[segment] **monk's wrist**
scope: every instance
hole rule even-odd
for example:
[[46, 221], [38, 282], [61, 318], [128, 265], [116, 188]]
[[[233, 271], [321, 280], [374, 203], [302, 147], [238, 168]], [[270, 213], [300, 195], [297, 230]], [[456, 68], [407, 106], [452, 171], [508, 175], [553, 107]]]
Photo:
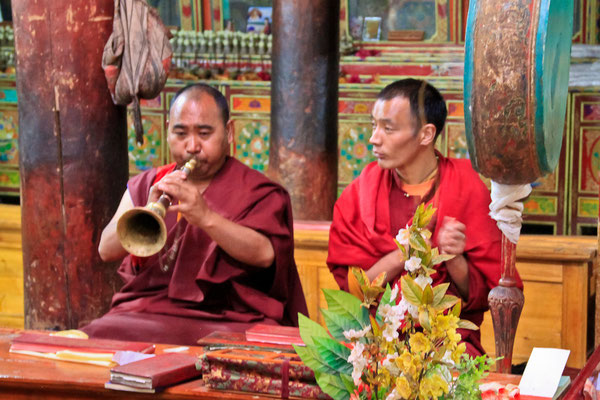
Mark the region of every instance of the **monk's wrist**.
[[218, 224], [218, 219], [219, 215], [211, 210], [206, 210], [202, 215], [198, 217], [196, 225], [200, 228], [206, 231], [209, 231], [215, 228]]

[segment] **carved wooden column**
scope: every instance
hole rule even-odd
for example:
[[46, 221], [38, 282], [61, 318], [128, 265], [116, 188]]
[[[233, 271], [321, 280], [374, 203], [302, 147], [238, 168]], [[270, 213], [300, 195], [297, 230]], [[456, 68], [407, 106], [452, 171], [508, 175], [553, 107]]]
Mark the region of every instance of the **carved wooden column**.
[[[560, 153], [567, 100], [573, 13], [573, 2], [569, 0], [470, 0], [467, 24], [465, 62], [465, 122], [470, 156], [473, 166], [482, 174], [503, 185], [522, 185], [531, 183], [543, 175], [552, 172], [557, 164]], [[504, 357], [497, 367], [499, 372], [510, 372], [513, 344], [518, 321], [524, 300], [522, 292], [516, 287], [515, 254], [517, 236], [503, 225], [502, 274], [499, 286], [490, 293], [489, 301], [493, 319], [496, 343], [496, 355]], [[514, 205], [505, 205], [505, 211], [519, 209]], [[507, 238], [507, 233], [514, 239], [512, 243]]]
[[291, 194], [294, 219], [331, 220], [337, 192], [337, 136], [339, 29], [339, 0], [275, 0], [273, 6], [273, 38], [272, 59], [270, 156], [268, 175], [283, 184]]
[[113, 106], [101, 66], [103, 47], [112, 30], [113, 0], [12, 0], [17, 65], [22, 221], [24, 271], [25, 327], [30, 328], [75, 328], [106, 312], [114, 290], [119, 286], [115, 265], [101, 263], [97, 250], [101, 230], [113, 214], [126, 185], [127, 171], [126, 119], [124, 108]]

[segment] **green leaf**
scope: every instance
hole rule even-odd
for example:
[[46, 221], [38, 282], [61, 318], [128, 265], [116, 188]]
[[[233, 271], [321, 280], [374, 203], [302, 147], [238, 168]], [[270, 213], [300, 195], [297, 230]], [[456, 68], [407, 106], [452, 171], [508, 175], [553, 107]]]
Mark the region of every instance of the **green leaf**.
[[340, 376], [342, 382], [346, 388], [349, 393], [353, 393], [356, 388], [352, 379], [351, 375], [342, 374], [338, 375]]
[[426, 229], [421, 229], [420, 232], [421, 236], [425, 238], [426, 239], [430, 239], [432, 235], [431, 231], [430, 231]]
[[427, 266], [431, 265], [431, 256], [429, 252], [418, 252], [419, 254], [419, 258], [421, 258], [421, 264], [424, 269]]
[[299, 320], [299, 327], [300, 335], [305, 345], [310, 346], [314, 345], [313, 339], [316, 337], [330, 337], [326, 329], [316, 322], [312, 320], [300, 313], [298, 314]]
[[389, 284], [387, 284], [386, 287], [385, 291], [382, 296], [377, 309], [376, 314], [376, 318], [379, 323], [383, 322], [380, 311], [384, 305], [394, 305], [395, 303], [395, 299], [391, 299], [391, 288]]
[[371, 286], [375, 286], [379, 288], [382, 287], [385, 281], [386, 276], [386, 272], [383, 272], [380, 274], [372, 281]]
[[391, 305], [395, 303], [395, 299], [391, 299], [391, 294], [392, 290], [390, 285], [388, 283], [382, 296], [380, 302], [380, 306], [383, 304], [389, 304]]
[[457, 297], [450, 295], [444, 295], [441, 300], [438, 304], [434, 305], [435, 310], [438, 311], [442, 311], [454, 306], [455, 304], [459, 302], [459, 300]]
[[402, 254], [403, 255], [402, 260], [405, 260], [409, 258], [408, 255], [408, 253], [405, 247], [397, 241], [396, 242], [396, 243]]
[[438, 271], [436, 271], [436, 270], [425, 266], [423, 266], [424, 271], [430, 276]]
[[353, 369], [352, 365], [347, 360], [351, 352], [347, 347], [330, 338], [315, 338], [316, 350], [323, 361], [331, 368], [340, 373], [351, 374]]
[[419, 309], [419, 322], [422, 327], [428, 331], [431, 331], [431, 327], [429, 318], [429, 314], [425, 309], [421, 309], [420, 311]]
[[348, 341], [342, 333], [351, 329], [357, 330], [361, 330], [363, 328], [355, 319], [351, 319], [345, 318], [327, 309], [322, 309], [321, 313], [324, 319], [328, 329], [330, 333], [336, 340], [341, 341]]
[[375, 317], [374, 317], [371, 315], [370, 314], [371, 326], [372, 330], [375, 337], [380, 337], [381, 335], [381, 328]]
[[384, 288], [383, 288], [379, 286], [370, 286], [372, 287], [367, 287], [363, 289], [364, 298], [364, 302], [362, 303], [364, 307], [368, 308], [372, 305], [376, 304], [377, 300], [377, 298], [383, 291], [384, 293]]
[[323, 292], [328, 305], [328, 309], [332, 312], [337, 314], [342, 317], [355, 320], [362, 327], [369, 325], [369, 313], [367, 309], [361, 306], [361, 301], [352, 294], [339, 290], [323, 289]]
[[424, 210], [420, 219], [421, 222], [423, 226], [427, 226], [430, 222], [436, 211], [436, 207], [435, 209], [432, 204], [429, 204], [425, 210]]
[[415, 232], [411, 234], [409, 238], [409, 242], [410, 246], [419, 251], [428, 251], [427, 246], [427, 244], [423, 238], [419, 233]]
[[364, 286], [369, 284], [369, 280], [365, 273], [363, 269], [355, 267], [351, 267], [351, 271], [357, 280], [361, 288]]
[[461, 302], [457, 302], [457, 304], [452, 307], [451, 312], [454, 316], [459, 317], [461, 312]]
[[441, 283], [433, 288], [433, 306], [435, 307], [439, 304], [440, 304], [450, 285], [449, 281], [445, 283]]
[[346, 386], [342, 380], [338, 375], [322, 374], [317, 377], [317, 383], [321, 389], [335, 400], [345, 400], [350, 398], [351, 392], [347, 390]]
[[413, 217], [412, 224], [412, 226], [417, 227], [421, 227], [420, 222], [422, 211], [422, 207], [420, 206], [424, 205], [421, 203], [417, 208]]
[[427, 284], [423, 290], [423, 296], [422, 298], [423, 304], [431, 305], [433, 303], [434, 297], [434, 293], [432, 289], [431, 285]]
[[456, 255], [446, 254], [442, 254], [432, 258], [431, 264], [433, 265], [437, 265], [441, 263], [449, 260], [454, 258], [455, 256]]
[[312, 347], [305, 346], [301, 346], [293, 345], [296, 352], [304, 364], [313, 370], [315, 374], [320, 373], [337, 374], [337, 371], [328, 365], [321, 357], [316, 349]]
[[466, 329], [471, 330], [478, 330], [479, 328], [477, 325], [470, 321], [461, 319], [458, 323], [458, 328]]
[[419, 306], [422, 302], [423, 292], [419, 285], [415, 283], [413, 279], [409, 275], [404, 275], [401, 279], [401, 284], [402, 296], [409, 302], [414, 305]]
[[448, 283], [443, 283], [434, 287], [433, 290], [434, 297], [433, 301], [433, 305], [436, 306], [441, 302], [444, 296], [445, 295], [450, 284]]

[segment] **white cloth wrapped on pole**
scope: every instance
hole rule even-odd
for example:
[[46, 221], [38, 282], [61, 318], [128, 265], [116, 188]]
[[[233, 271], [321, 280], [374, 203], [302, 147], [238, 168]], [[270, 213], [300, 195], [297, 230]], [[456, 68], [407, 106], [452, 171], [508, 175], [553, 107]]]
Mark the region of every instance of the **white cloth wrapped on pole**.
[[497, 221], [497, 226], [502, 232], [512, 243], [516, 244], [519, 238], [522, 224], [522, 212], [524, 208], [522, 200], [530, 194], [532, 189], [530, 184], [518, 185], [510, 185], [502, 184], [492, 181], [491, 186], [491, 197], [492, 201], [489, 206], [490, 210], [489, 214], [493, 219]]

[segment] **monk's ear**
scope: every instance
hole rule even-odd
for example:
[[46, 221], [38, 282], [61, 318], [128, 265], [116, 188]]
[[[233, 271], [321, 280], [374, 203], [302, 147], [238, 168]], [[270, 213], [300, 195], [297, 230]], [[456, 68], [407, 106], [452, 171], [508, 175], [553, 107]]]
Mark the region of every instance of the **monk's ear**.
[[434, 143], [435, 143], [436, 132], [436, 128], [434, 124], [428, 123], [421, 127], [420, 131], [419, 132], [419, 143], [424, 146], [428, 146]]
[[228, 120], [225, 127], [226, 130], [227, 140], [230, 145], [233, 141], [234, 135], [234, 124], [233, 120]]

